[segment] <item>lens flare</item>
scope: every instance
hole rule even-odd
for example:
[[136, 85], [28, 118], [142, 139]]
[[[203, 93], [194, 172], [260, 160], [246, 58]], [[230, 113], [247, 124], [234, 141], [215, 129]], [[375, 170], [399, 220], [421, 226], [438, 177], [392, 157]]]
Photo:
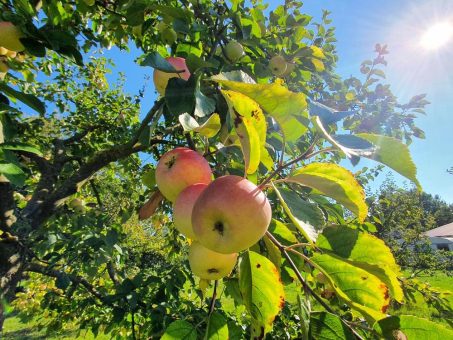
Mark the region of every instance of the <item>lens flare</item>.
[[422, 35], [420, 43], [423, 47], [427, 49], [432, 50], [438, 49], [444, 46], [449, 42], [450, 42], [453, 37], [453, 25], [448, 22], [443, 22], [435, 24], [431, 27]]

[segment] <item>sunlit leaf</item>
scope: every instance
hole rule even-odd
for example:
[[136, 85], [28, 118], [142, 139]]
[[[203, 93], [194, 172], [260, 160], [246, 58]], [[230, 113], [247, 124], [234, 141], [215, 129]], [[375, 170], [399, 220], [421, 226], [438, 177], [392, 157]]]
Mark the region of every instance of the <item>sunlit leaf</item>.
[[304, 93], [295, 93], [290, 91], [285, 87], [277, 83], [271, 84], [251, 84], [240, 82], [221, 80], [216, 79], [217, 82], [233, 90], [241, 93], [253, 99], [260, 105], [263, 110], [275, 119], [285, 135], [287, 141], [295, 141], [306, 133], [308, 124], [308, 117], [306, 97]]
[[274, 186], [273, 187], [286, 214], [297, 229], [309, 242], [314, 242], [317, 237], [317, 232], [313, 225], [307, 223], [308, 219], [305, 215], [298, 210], [298, 205], [302, 206], [303, 204], [299, 202], [289, 202], [289, 205], [285, 200], [280, 192], [281, 191]]
[[286, 179], [286, 181], [296, 183], [316, 189], [323, 194], [336, 200], [357, 215], [360, 221], [363, 221], [367, 215], [368, 208], [365, 199], [365, 194], [363, 189], [350, 171], [336, 164], [324, 163], [312, 163], [291, 173]]
[[411, 157], [408, 147], [399, 140], [395, 138], [386, 136], [371, 134], [361, 133], [356, 135], [372, 143], [376, 146], [376, 149], [372, 155], [366, 157], [377, 161], [386, 165], [410, 180], [416, 185], [419, 190], [421, 190], [421, 186], [416, 177], [416, 167]]
[[0, 149], [6, 150], [19, 151], [23, 151], [41, 156], [43, 156], [42, 155], [41, 151], [37, 149], [37, 148], [25, 143], [11, 142], [6, 143], [0, 144]]
[[242, 256], [239, 269], [239, 286], [244, 303], [252, 319], [251, 333], [252, 337], [262, 337], [272, 329], [273, 322], [276, 316], [284, 306], [284, 291], [277, 268], [269, 259], [253, 251], [248, 251]]
[[0, 175], [4, 175], [10, 182], [17, 186], [21, 186], [23, 185], [26, 178], [25, 174], [22, 169], [18, 166], [14, 164], [10, 163], [0, 163]]
[[311, 259], [316, 265], [326, 276], [338, 296], [353, 308], [362, 313], [367, 319], [376, 320], [383, 318], [390, 302], [389, 299], [388, 287], [379, 278], [364, 270], [333, 254], [321, 254], [317, 253]]
[[165, 332], [161, 338], [161, 340], [197, 340], [197, 332], [195, 327], [188, 322], [184, 320], [177, 320], [170, 324], [165, 331]]
[[28, 106], [36, 111], [41, 114], [45, 114], [45, 107], [44, 103], [39, 100], [38, 98], [33, 95], [24, 93], [16, 90], [10, 87], [4, 83], [0, 83], [0, 91], [4, 92], [7, 96], [13, 97], [19, 100]]
[[187, 113], [183, 113], [179, 117], [180, 122], [183, 127], [184, 131], [195, 131], [208, 138], [215, 136], [221, 128], [220, 116], [216, 113], [213, 114], [200, 126], [196, 120], [191, 116]]
[[319, 248], [332, 253], [338, 256], [348, 260], [352, 263], [373, 274], [383, 281], [389, 288], [391, 296], [397, 301], [402, 302], [404, 295], [397, 276], [401, 276], [400, 269], [395, 260], [391, 251], [382, 240], [370, 234], [354, 229], [343, 226], [337, 227], [329, 227], [325, 228], [318, 238], [316, 244]]
[[418, 339], [441, 340], [453, 339], [453, 330], [448, 328], [441, 324], [421, 318], [409, 315], [401, 315], [399, 316], [391, 316], [381, 320], [375, 324], [374, 328], [382, 334], [387, 339], [395, 339], [399, 330], [407, 337], [404, 339]]

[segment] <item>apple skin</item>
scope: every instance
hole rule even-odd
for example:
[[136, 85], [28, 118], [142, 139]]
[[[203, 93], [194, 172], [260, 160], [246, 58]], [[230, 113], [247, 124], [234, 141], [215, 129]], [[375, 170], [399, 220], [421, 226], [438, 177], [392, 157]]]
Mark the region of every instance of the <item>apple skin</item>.
[[183, 70], [185, 72], [177, 73], [168, 73], [155, 69], [153, 74], [153, 78], [155, 87], [159, 94], [165, 95], [165, 90], [167, 85], [170, 78], [180, 77], [181, 79], [188, 80], [190, 76], [190, 72], [188, 69], [184, 58], [176, 57], [169, 57], [165, 59], [175, 68], [175, 69], [179, 71]]
[[285, 72], [287, 68], [287, 63], [283, 56], [278, 55], [273, 57], [272, 57], [270, 61], [269, 62], [269, 67], [272, 73], [277, 76], [280, 76], [285, 73]]
[[236, 263], [238, 255], [237, 253], [229, 254], [221, 254], [208, 249], [201, 245], [199, 242], [196, 241], [191, 244], [189, 251], [189, 264], [194, 275], [206, 280], [218, 280], [230, 274]]
[[198, 241], [206, 247], [214, 251], [225, 254], [238, 252], [248, 248], [256, 243], [265, 233], [271, 220], [272, 213], [270, 204], [264, 193], [253, 183], [239, 176], [227, 175], [216, 179], [205, 189], [196, 202], [192, 214], [192, 221], [193, 229]]
[[200, 195], [206, 188], [208, 185], [204, 183], [198, 183], [189, 186], [180, 192], [173, 206], [173, 218], [175, 227], [184, 235], [190, 239], [195, 240], [197, 239], [193, 231], [191, 219], [194, 204]]
[[229, 42], [228, 43], [225, 48], [225, 53], [228, 60], [232, 62], [236, 62], [238, 60], [243, 56], [244, 52], [243, 46], [238, 42], [234, 40], [233, 40]]
[[188, 148], [183, 147], [179, 147], [164, 154], [160, 159], [156, 167], [156, 183], [163, 196], [173, 203], [183, 189], [193, 184], [199, 183], [203, 183], [207, 184], [211, 182], [212, 174], [209, 164], [203, 157], [196, 152]]
[[19, 52], [24, 50], [25, 48], [19, 40], [23, 35], [19, 28], [14, 25], [10, 22], [0, 22], [0, 46], [1, 46], [11, 51]]

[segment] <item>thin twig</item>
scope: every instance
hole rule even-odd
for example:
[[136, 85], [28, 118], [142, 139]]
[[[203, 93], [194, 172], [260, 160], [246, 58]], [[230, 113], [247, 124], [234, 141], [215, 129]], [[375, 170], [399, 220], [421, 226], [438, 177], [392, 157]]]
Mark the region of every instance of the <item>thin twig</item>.
[[358, 339], [363, 340], [363, 337], [359, 334], [357, 332], [349, 323], [340, 316], [317, 294], [313, 290], [306, 282], [296, 265], [292, 259], [289, 255], [284, 246], [267, 230], [266, 234], [269, 238], [277, 247], [284, 256], [291, 266], [302, 285], [305, 291], [306, 291], [311, 295], [329, 312], [338, 316], [344, 325], [346, 325]]
[[216, 298], [217, 296], [217, 292], [218, 280], [215, 280], [214, 284], [214, 288], [212, 297], [209, 309], [208, 317], [210, 317], [214, 310]]

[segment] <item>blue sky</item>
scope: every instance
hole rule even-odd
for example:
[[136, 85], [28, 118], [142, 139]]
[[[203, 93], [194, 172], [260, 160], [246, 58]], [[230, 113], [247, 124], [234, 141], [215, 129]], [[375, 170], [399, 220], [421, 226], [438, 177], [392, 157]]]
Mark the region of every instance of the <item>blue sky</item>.
[[[427, 108], [427, 115], [417, 120], [417, 125], [425, 131], [427, 139], [414, 141], [410, 149], [418, 169], [418, 177], [425, 191], [432, 194], [437, 194], [448, 202], [453, 203], [453, 175], [448, 174], [445, 170], [453, 165], [453, 41], [439, 50], [429, 51], [420, 46], [420, 37], [429, 27], [441, 21], [453, 22], [453, 0], [432, 0], [428, 1], [416, 0], [382, 0], [378, 1], [364, 0], [305, 0], [304, 12], [319, 19], [323, 9], [330, 10], [338, 41], [337, 49], [339, 54], [338, 73], [343, 76], [358, 75], [361, 61], [372, 58], [375, 43], [387, 44], [390, 52], [387, 58], [389, 64], [386, 69], [387, 81], [391, 86], [394, 93], [404, 102], [416, 94], [427, 93], [430, 104]], [[123, 70], [127, 76], [126, 89], [135, 94], [143, 84], [145, 74], [152, 75], [152, 69], [138, 67], [133, 61], [141, 53], [133, 48], [132, 54], [123, 54], [114, 49], [106, 55], [113, 58], [119, 69]], [[375, 162], [362, 160], [357, 167], [350, 169], [356, 171], [363, 166], [373, 166]], [[153, 103], [155, 96], [153, 89], [148, 89], [146, 97], [149, 101], [149, 107]], [[385, 176], [381, 175], [371, 188], [376, 190]], [[399, 184], [404, 185], [404, 178], [394, 173], [394, 178]], [[283, 2], [272, 0], [270, 9]], [[148, 109], [144, 101], [143, 111]]]

